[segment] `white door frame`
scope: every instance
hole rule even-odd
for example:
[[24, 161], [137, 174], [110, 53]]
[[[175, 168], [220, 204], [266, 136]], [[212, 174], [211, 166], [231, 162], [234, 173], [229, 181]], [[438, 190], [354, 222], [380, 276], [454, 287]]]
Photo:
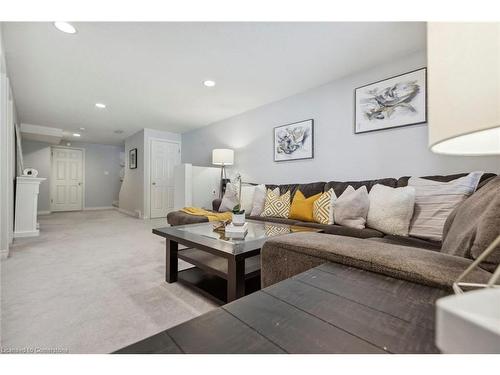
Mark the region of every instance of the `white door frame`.
[[152, 185], [151, 176], [151, 171], [152, 149], [152, 145], [153, 141], [158, 141], [176, 144], [179, 146], [179, 153], [182, 153], [181, 147], [182, 147], [181, 141], [178, 141], [161, 138], [155, 137], [149, 137], [147, 143], [148, 148], [149, 148], [148, 152], [143, 153], [147, 155], [147, 159], [144, 160], [145, 164], [144, 170], [146, 175], [145, 177], [146, 185], [144, 190], [145, 192], [144, 202], [145, 204], [145, 212], [148, 216], [143, 218], [146, 219], [151, 218], [151, 183]]
[[53, 167], [52, 169], [53, 161], [53, 149], [67, 149], [78, 150], [82, 151], [82, 193], [81, 191], [82, 197], [82, 205], [81, 210], [84, 210], [85, 206], [85, 185], [86, 187], [85, 178], [85, 148], [78, 147], [62, 146], [51, 146], [50, 149], [51, 154], [50, 157], [50, 173], [49, 184], [50, 198], [49, 196], [50, 202], [50, 211], [53, 212], [53, 191], [54, 187], [53, 180]]

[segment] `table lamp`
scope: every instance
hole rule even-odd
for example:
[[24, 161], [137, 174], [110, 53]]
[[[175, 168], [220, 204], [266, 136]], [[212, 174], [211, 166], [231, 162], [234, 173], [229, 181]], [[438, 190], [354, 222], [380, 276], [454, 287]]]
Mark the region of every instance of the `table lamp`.
[[213, 149], [212, 154], [212, 164], [215, 165], [221, 166], [221, 179], [220, 186], [219, 197], [222, 198], [224, 191], [226, 179], [226, 175], [225, 166], [229, 166], [234, 164], [234, 151], [231, 149]]
[[[427, 43], [428, 73], [428, 112], [429, 146], [432, 151], [439, 154], [478, 156], [483, 155], [500, 155], [500, 23], [460, 23], [428, 23]], [[436, 335], [437, 346], [445, 353], [481, 353], [500, 352], [500, 307], [500, 289], [496, 283], [500, 278], [500, 265], [496, 270], [487, 284], [471, 284], [463, 281], [481, 262], [500, 247], [499, 235], [470, 266], [460, 275], [453, 285], [453, 289], [456, 295], [443, 298], [437, 301]], [[464, 293], [462, 288], [477, 288], [481, 289]]]

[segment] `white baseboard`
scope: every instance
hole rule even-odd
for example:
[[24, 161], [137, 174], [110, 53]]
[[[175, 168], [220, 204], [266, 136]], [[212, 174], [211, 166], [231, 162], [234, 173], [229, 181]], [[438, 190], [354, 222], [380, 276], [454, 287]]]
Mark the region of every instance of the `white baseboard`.
[[131, 216], [135, 218], [140, 218], [136, 212], [134, 212], [121, 208], [116, 208], [118, 211], [129, 216]]
[[45, 215], [49, 215], [53, 212], [49, 210], [50, 211], [38, 211], [37, 214], [38, 216]]
[[39, 236], [39, 230], [37, 229], [38, 230], [28, 231], [20, 231], [14, 232], [14, 238], [33, 237]]
[[116, 209], [116, 207], [112, 206], [101, 206], [97, 207], [86, 207], [82, 210], [87, 211], [104, 210]]

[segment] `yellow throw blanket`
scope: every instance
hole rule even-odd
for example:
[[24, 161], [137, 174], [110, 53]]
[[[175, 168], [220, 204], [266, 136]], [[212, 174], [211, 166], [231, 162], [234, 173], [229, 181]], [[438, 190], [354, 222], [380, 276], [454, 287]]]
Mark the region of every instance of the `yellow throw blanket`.
[[182, 209], [181, 210], [181, 211], [192, 215], [201, 216], [205, 216], [207, 217], [209, 221], [222, 221], [231, 220], [231, 212], [223, 212], [221, 213], [209, 211], [201, 208], [195, 207], [186, 207]]

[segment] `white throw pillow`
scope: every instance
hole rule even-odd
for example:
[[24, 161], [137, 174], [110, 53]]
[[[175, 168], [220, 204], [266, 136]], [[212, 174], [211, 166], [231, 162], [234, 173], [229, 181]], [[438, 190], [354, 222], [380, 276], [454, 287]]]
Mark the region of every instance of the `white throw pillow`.
[[256, 187], [257, 186], [251, 185], [242, 185], [241, 188], [241, 193], [240, 202], [241, 208], [243, 211], [244, 209], [246, 214], [250, 214], [252, 210], [253, 204], [253, 200]]
[[[254, 191], [252, 207], [250, 215], [253, 216], [260, 216], [264, 209], [266, 197], [266, 186], [263, 184], [256, 186]], [[272, 191], [279, 195], [279, 188], [276, 188]]]
[[350, 184], [345, 190], [333, 203], [334, 222], [337, 224], [358, 229], [364, 229], [369, 208], [369, 200], [366, 186], [363, 186], [355, 190]]
[[408, 182], [408, 186], [413, 186], [416, 190], [415, 205], [413, 217], [410, 223], [409, 235], [412, 236], [435, 241], [441, 241], [445, 222], [450, 213], [461, 203], [476, 190], [478, 184], [483, 172], [472, 172], [466, 176], [447, 182], [439, 182], [417, 177], [411, 177]]
[[413, 215], [415, 199], [415, 188], [410, 186], [397, 188], [388, 187], [380, 184], [375, 184], [370, 191], [369, 196], [370, 204], [367, 219], [367, 226], [387, 234], [404, 236], [408, 236], [410, 222]]
[[228, 183], [226, 186], [225, 192], [220, 206], [219, 208], [219, 212], [223, 212], [232, 211], [235, 206], [239, 204], [238, 193], [238, 186], [232, 183]]

